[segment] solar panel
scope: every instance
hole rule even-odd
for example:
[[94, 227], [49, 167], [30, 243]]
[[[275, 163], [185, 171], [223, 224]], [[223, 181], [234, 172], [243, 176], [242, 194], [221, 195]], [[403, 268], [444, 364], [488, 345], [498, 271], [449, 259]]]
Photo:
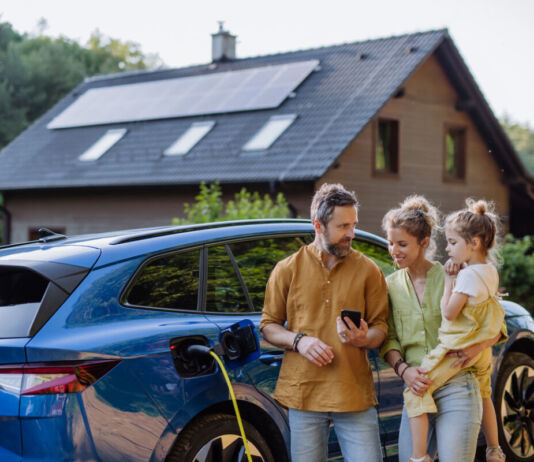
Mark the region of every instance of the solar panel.
[[278, 107], [304, 80], [319, 64], [318, 59], [299, 62], [203, 75], [89, 89], [47, 125], [49, 129], [64, 128], [191, 116], [254, 110]]

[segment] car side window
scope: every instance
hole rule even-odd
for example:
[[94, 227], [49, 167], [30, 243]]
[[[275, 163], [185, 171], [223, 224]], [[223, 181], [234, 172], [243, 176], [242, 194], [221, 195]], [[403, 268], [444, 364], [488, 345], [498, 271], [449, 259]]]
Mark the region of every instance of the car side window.
[[226, 246], [221, 246], [208, 247], [208, 263], [206, 293], [206, 310], [212, 312], [226, 312], [230, 313], [241, 312], [250, 312], [251, 310], [241, 283], [234, 267]]
[[126, 296], [126, 302], [131, 305], [147, 307], [197, 311], [197, 305], [199, 278], [199, 250], [186, 252], [168, 255], [149, 261], [139, 272]]
[[354, 249], [359, 251], [365, 255], [373, 261], [382, 271], [385, 277], [387, 276], [395, 271], [396, 269], [392, 259], [387, 249], [377, 244], [357, 240], [353, 240], [352, 245]]
[[259, 312], [263, 309], [265, 290], [268, 279], [275, 265], [281, 260], [296, 252], [303, 246], [311, 242], [314, 238], [311, 236], [306, 236], [271, 238], [234, 243], [229, 245], [231, 251], [236, 261], [245, 284], [255, 311]]

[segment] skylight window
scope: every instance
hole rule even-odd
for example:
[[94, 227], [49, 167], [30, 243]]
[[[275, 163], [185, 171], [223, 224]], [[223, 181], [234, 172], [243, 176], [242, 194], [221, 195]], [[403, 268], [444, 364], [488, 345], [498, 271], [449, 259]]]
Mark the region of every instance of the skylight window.
[[168, 148], [164, 151], [164, 155], [168, 156], [183, 155], [187, 154], [213, 127], [216, 123], [213, 121], [204, 121], [202, 122], [194, 122], [185, 133], [184, 133]]
[[296, 114], [288, 114], [286, 115], [282, 115], [272, 116], [259, 132], [250, 139], [242, 149], [246, 151], [255, 151], [268, 149], [280, 136], [293, 122], [297, 118]]
[[94, 161], [98, 159], [105, 153], [123, 137], [126, 133], [128, 129], [121, 128], [123, 129], [110, 129], [95, 143], [81, 155], [79, 156], [79, 160], [84, 162], [89, 161]]

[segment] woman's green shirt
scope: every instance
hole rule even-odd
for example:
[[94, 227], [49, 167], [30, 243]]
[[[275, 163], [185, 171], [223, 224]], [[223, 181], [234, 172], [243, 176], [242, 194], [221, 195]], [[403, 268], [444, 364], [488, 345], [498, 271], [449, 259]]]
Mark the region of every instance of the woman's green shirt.
[[438, 330], [441, 324], [441, 316], [440, 303], [444, 288], [445, 273], [442, 265], [437, 261], [428, 271], [421, 305], [420, 304], [406, 269], [401, 269], [393, 273], [386, 278], [389, 296], [389, 302], [388, 335], [380, 351], [382, 358], [389, 350], [398, 350], [409, 365], [418, 366], [425, 355], [438, 345]]

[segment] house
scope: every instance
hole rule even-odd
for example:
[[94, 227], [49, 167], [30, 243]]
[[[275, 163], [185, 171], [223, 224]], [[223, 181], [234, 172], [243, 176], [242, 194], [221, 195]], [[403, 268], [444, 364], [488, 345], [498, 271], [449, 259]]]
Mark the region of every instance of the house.
[[213, 61], [209, 64], [173, 69], [124, 73], [88, 78], [0, 152], [0, 187], [12, 243], [33, 237], [40, 226], [71, 234], [171, 224], [171, 219], [183, 213], [183, 202], [193, 202], [199, 183], [219, 181], [228, 197], [244, 186], [265, 193], [283, 192], [295, 214], [307, 218], [312, 193], [322, 182], [340, 182], [357, 193], [361, 204], [359, 221], [362, 228], [379, 234], [382, 215], [410, 193], [424, 194], [445, 212], [461, 207], [467, 195], [494, 200], [510, 231], [518, 235], [534, 233], [534, 221], [524, 219], [534, 213], [534, 178], [529, 175], [489, 107], [446, 30], [437, 30], [361, 42], [241, 59], [235, 58], [235, 37], [222, 29], [213, 36]]

